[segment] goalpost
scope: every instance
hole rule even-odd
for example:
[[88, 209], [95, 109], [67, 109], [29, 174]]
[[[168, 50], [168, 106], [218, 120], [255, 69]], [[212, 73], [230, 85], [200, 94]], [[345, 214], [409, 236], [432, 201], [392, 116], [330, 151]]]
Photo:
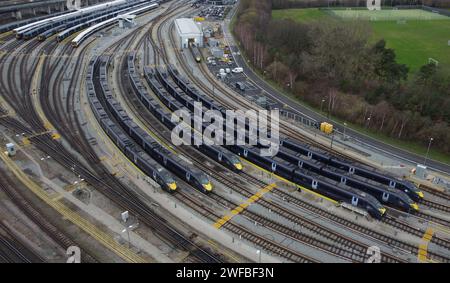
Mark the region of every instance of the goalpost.
[[435, 59], [430, 57], [429, 59], [428, 57], [428, 64], [435, 64], [435, 66], [438, 66], [439, 65], [439, 61]]

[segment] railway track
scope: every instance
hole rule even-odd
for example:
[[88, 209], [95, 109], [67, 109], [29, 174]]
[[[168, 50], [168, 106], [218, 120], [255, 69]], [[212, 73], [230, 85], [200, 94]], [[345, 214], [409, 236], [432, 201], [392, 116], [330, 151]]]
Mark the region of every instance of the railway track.
[[[196, 167], [201, 168], [204, 172], [208, 172], [212, 176], [217, 179], [222, 183], [228, 185], [228, 187], [233, 188], [238, 192], [247, 191], [247, 197], [251, 196], [254, 194], [248, 190], [245, 186], [243, 186], [238, 182], [233, 183], [228, 181], [228, 176], [221, 175], [216, 173], [216, 169], [212, 169], [207, 167], [203, 165], [204, 161], [201, 157], [194, 157]], [[165, 130], [163, 126], [156, 127], [156, 125], [160, 123], [155, 119], [148, 113], [143, 113], [141, 107], [135, 105], [140, 103], [133, 97], [128, 99], [127, 103], [136, 111], [142, 114], [138, 115], [143, 118], [145, 124], [154, 131], [158, 132], [162, 132]], [[354, 241], [347, 239], [347, 255], [348, 253], [348, 247], [351, 247], [350, 250], [355, 248], [355, 246], [360, 249], [357, 249], [360, 255], [364, 255], [367, 250], [368, 246], [361, 245]], [[329, 231], [323, 232], [322, 230], [322, 235], [327, 235], [329, 239], [339, 240], [342, 236], [335, 233], [334, 234]], [[383, 255], [386, 262], [400, 261], [392, 257]], [[352, 260], [356, 260], [357, 258], [361, 261], [363, 260], [363, 256], [354, 256], [354, 258], [348, 257]], [[122, 73], [126, 71], [126, 68], [122, 67], [124, 63], [122, 59], [122, 65], [121, 69]], [[189, 156], [198, 155], [194, 153], [188, 153]], [[284, 228], [280, 226], [280, 230], [287, 232]], [[314, 242], [314, 239], [309, 238], [309, 242]], [[122, 89], [123, 94], [128, 92]], [[166, 136], [166, 142], [170, 143]], [[275, 210], [280, 209], [281, 208], [271, 208]], [[277, 224], [271, 223], [272, 227]], [[340, 248], [335, 247], [336, 251]], [[327, 247], [331, 250], [333, 247]], [[314, 227], [314, 225], [310, 225], [310, 227]], [[255, 218], [259, 216], [254, 215]], [[183, 149], [183, 153], [186, 153]]]
[[[126, 57], [125, 57], [120, 61], [122, 61], [121, 64], [122, 67], [120, 68], [119, 68], [122, 72], [123, 73], [126, 69], [125, 67], [124, 69], [124, 65]], [[164, 131], [164, 128], [162, 127], [158, 128], [154, 127], [152, 129], [156, 130], [158, 132]], [[202, 159], [202, 156], [201, 156], [197, 153], [198, 154], [196, 158], [197, 158], [196, 160]], [[122, 87], [122, 89], [121, 91], [124, 93], [128, 93]], [[203, 160], [199, 161], [196, 163], [200, 164]], [[145, 115], [140, 111], [141, 115]], [[154, 21], [155, 24], [158, 21]], [[123, 86], [123, 83], [119, 85]], [[148, 116], [152, 116], [150, 115], [146, 115], [146, 117]], [[130, 99], [133, 100], [133, 98]], [[158, 123], [157, 120], [156, 123]], [[152, 123], [151, 123], [152, 125], [154, 124]], [[122, 78], [123, 80], [123, 75]], [[201, 168], [204, 169], [206, 168]], [[168, 141], [167, 139], [166, 141]], [[189, 155], [191, 155], [190, 153]], [[130, 88], [131, 90], [131, 87]]]
[[16, 235], [2, 222], [0, 220], [0, 263], [41, 263], [46, 261], [32, 249], [25, 244], [16, 239]]
[[447, 201], [450, 201], [450, 194], [444, 192], [438, 191], [432, 188], [422, 184], [420, 184], [419, 187], [421, 190], [425, 191], [430, 194], [441, 198]]
[[[261, 108], [244, 99], [232, 91], [227, 89], [217, 82], [212, 78], [209, 70], [201, 63], [198, 64], [200, 70], [206, 79], [208, 83], [214, 86], [214, 90], [207, 86], [203, 80], [195, 76], [191, 68], [188, 66], [179, 49], [173, 36], [174, 23], [171, 23], [169, 29], [169, 35], [171, 44], [170, 48], [174, 50], [179, 63], [185, 73], [191, 82], [195, 84], [196, 87], [209, 97], [228, 109], [245, 109], [260, 110]], [[342, 157], [354, 161], [358, 161], [355, 159], [347, 156], [329, 147], [310, 140], [297, 132], [289, 126], [289, 122], [280, 119], [280, 130], [287, 136], [316, 148], [326, 151], [338, 157]], [[221, 95], [217, 95], [216, 91], [223, 94], [227, 94], [231, 97], [235, 98], [232, 103]], [[159, 41], [162, 46], [161, 50], [166, 49], [164, 41]]]
[[[224, 223], [225, 228], [229, 230], [235, 234], [251, 242], [256, 244], [261, 247], [275, 255], [291, 260], [292, 262], [305, 263], [311, 263], [318, 262], [312, 258], [299, 253], [285, 247], [277, 243], [276, 242], [260, 236], [240, 225], [235, 224], [231, 222]], [[187, 205], [208, 219], [214, 221], [221, 216], [215, 211], [209, 208], [196, 198], [189, 194], [184, 192], [179, 192], [174, 195], [178, 200]]]
[[[13, 201], [16, 206], [43, 231], [52, 239], [65, 250], [71, 246], [76, 246], [76, 244], [71, 238], [60, 231], [41, 214], [31, 203], [27, 201], [21, 193], [16, 189], [14, 189], [14, 184], [10, 177], [6, 175], [6, 173], [0, 171], [0, 189], [7, 194], [9, 198]], [[83, 262], [98, 262], [87, 250], [83, 250], [81, 254]]]
[[[136, 194], [123, 185], [106, 171], [104, 167], [89, 159], [98, 171], [93, 173], [87, 168], [58, 142], [54, 140], [47, 134], [42, 134], [36, 136], [31, 139], [39, 149], [45, 152], [62, 165], [85, 179], [87, 183], [96, 188], [115, 202], [120, 206], [128, 210], [139, 218], [140, 222], [148, 226], [165, 240], [179, 249], [189, 251], [191, 255], [196, 257], [199, 262], [222, 262], [217, 256], [209, 253], [198, 246], [186, 236], [176, 230], [154, 213], [147, 205], [142, 202]], [[38, 132], [42, 132], [45, 128], [42, 124], [32, 105], [30, 100], [25, 99], [25, 103], [18, 104], [16, 99], [14, 99], [14, 91], [10, 91], [10, 95], [14, 102], [15, 108], [27, 122], [31, 125], [32, 129], [9, 117], [1, 118], [4, 124], [28, 135]], [[52, 116], [54, 122], [62, 122], [53, 124], [58, 125], [62, 125], [66, 122]], [[23, 86], [30, 86], [22, 76]], [[46, 109], [47, 114], [50, 109]], [[28, 115], [23, 114], [28, 111]], [[82, 147], [84, 150], [88, 147]], [[76, 141], [80, 141], [79, 137]]]
[[[390, 237], [379, 233], [375, 233], [375, 231], [371, 231], [366, 228], [362, 226], [358, 226], [350, 225], [356, 228], [357, 227], [359, 231], [363, 231], [368, 232], [377, 239], [389, 244], [393, 244], [400, 248], [404, 248], [413, 252], [418, 252], [418, 249], [413, 245], [403, 242], [399, 241], [393, 237]], [[398, 229], [405, 228], [408, 227], [399, 223], [401, 222], [390, 221], [390, 225]], [[442, 239], [435, 238], [435, 242], [443, 247], [448, 248], [448, 242]], [[159, 32], [158, 37], [158, 41], [162, 46], [157, 52], [164, 54], [164, 42]], [[447, 261], [448, 259], [439, 255], [435, 254], [433, 255], [440, 260]], [[423, 235], [419, 235], [417, 232], [413, 234], [420, 237]], [[410, 228], [405, 231], [412, 233]], [[336, 221], [339, 222], [349, 222], [347, 221]], [[299, 203], [299, 201], [297, 198], [296, 202]], [[188, 69], [186, 73], [190, 73]], [[185, 61], [181, 59], [182, 63]], [[173, 45], [174, 49], [177, 48]], [[275, 192], [279, 192], [278, 190]], [[216, 98], [217, 96], [213, 97]], [[292, 196], [289, 197], [292, 198]]]
[[[173, 36], [173, 22], [169, 29], [169, 35], [171, 39], [172, 47], [175, 52], [176, 56], [184, 71], [192, 82], [194, 82], [196, 87], [200, 89], [211, 98], [217, 101], [221, 102], [221, 104], [230, 107], [234, 107], [234, 105], [224, 99], [219, 95], [214, 95], [204, 82], [196, 77], [188, 66], [185, 59], [184, 60], [175, 43]], [[209, 83], [215, 86], [216, 90], [220, 90], [224, 93], [231, 93], [215, 81], [210, 76], [209, 72], [203, 64], [198, 64], [200, 69]], [[313, 144], [297, 133], [292, 128], [281, 125], [289, 136], [313, 146], [317, 148], [317, 144]], [[428, 200], [423, 200], [422, 203], [427, 206], [446, 213], [450, 212], [450, 207], [439, 203]], [[440, 218], [424, 213], [418, 213], [417, 216], [440, 224], [449, 226], [450, 222]], [[333, 155], [349, 158], [334, 150], [331, 150], [327, 147], [319, 146], [320, 149], [331, 152]], [[159, 33], [159, 41], [162, 47], [158, 52], [164, 53], [164, 42]], [[238, 103], [241, 107], [255, 107], [250, 103], [249, 102]], [[438, 193], [434, 191], [435, 194], [448, 200], [450, 197], [444, 193]], [[405, 226], [399, 225], [397, 227], [403, 227]], [[431, 192], [431, 189], [426, 191]], [[355, 161], [355, 160], [351, 158], [349, 159]], [[236, 100], [240, 102], [240, 99]]]

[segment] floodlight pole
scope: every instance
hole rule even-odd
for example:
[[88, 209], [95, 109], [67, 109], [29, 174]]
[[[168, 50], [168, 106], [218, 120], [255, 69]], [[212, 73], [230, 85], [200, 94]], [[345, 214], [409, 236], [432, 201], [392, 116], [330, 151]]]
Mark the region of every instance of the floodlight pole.
[[433, 141], [433, 139], [431, 136], [430, 138], [426, 154], [424, 161], [424, 166], [426, 166], [426, 161], [427, 163], [428, 156], [432, 141]]

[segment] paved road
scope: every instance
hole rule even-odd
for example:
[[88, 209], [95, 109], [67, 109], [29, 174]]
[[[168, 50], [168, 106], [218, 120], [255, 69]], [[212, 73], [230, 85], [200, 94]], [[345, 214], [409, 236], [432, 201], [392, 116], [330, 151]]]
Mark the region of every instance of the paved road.
[[[237, 64], [243, 68], [245, 73], [249, 79], [266, 92], [269, 97], [287, 106], [290, 111], [300, 115], [305, 115], [317, 121], [327, 121], [326, 117], [304, 106], [290, 98], [281, 94], [256, 74], [253, 70], [241, 56], [234, 56]], [[424, 162], [424, 157], [388, 144], [353, 130], [346, 127], [346, 135], [350, 136], [355, 139], [361, 141], [373, 149], [398, 158], [405, 161], [415, 164]], [[446, 164], [435, 160], [428, 159], [427, 164], [428, 168], [443, 173], [450, 174], [450, 164]], [[229, 20], [228, 18], [223, 26], [225, 35], [230, 42], [230, 44], [238, 48], [233, 39], [228, 27]], [[336, 129], [342, 132], [343, 125], [336, 121], [332, 120]]]

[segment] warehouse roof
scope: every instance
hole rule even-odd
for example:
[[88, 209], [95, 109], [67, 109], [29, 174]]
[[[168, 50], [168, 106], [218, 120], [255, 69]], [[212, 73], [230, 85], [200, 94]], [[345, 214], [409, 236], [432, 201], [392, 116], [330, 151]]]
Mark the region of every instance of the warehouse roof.
[[175, 24], [177, 28], [179, 35], [201, 35], [202, 33], [201, 29], [200, 28], [192, 19], [188, 18], [180, 18], [175, 20]]

